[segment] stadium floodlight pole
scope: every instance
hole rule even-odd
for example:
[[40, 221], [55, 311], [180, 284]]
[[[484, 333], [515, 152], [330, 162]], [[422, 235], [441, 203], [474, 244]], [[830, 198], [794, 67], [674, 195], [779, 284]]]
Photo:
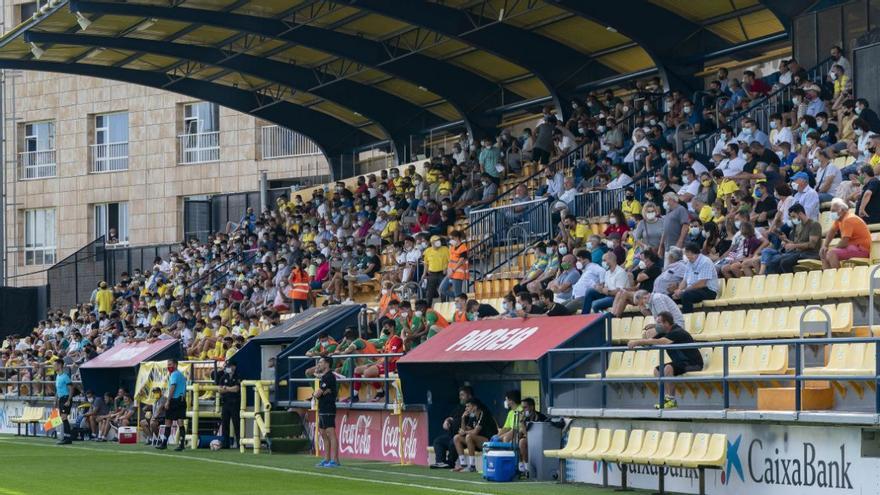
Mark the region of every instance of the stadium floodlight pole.
[[267, 170], [259, 170], [259, 183], [260, 205], [260, 214], [268, 210], [268, 185]]

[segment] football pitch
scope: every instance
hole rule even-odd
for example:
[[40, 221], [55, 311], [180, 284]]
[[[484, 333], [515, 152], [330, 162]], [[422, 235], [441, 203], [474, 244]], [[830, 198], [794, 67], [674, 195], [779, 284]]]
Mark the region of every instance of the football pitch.
[[342, 460], [343, 466], [335, 469], [316, 468], [316, 457], [305, 455], [239, 453], [235, 451], [188, 450], [183, 452], [161, 451], [142, 445], [123, 445], [87, 442], [77, 442], [70, 446], [56, 446], [51, 439], [0, 436], [0, 495], [40, 495], [51, 493], [67, 495], [122, 494], [126, 495], [289, 494], [401, 495], [420, 494], [511, 495], [540, 493], [544, 495], [610, 495], [614, 490], [574, 485], [562, 485], [552, 482], [533, 482], [491, 483], [474, 474], [365, 461]]

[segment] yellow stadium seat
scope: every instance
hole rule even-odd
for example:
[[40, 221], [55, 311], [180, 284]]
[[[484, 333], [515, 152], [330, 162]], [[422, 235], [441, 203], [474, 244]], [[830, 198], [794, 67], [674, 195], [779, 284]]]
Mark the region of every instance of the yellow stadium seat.
[[599, 431], [595, 428], [587, 428], [583, 430], [581, 442], [578, 448], [571, 453], [566, 455], [565, 459], [585, 459], [585, 455], [591, 451], [596, 445], [599, 435]]
[[[596, 457], [590, 457], [594, 460], [615, 460], [626, 448], [628, 436], [628, 431], [623, 429], [618, 429], [613, 432], [608, 449], [600, 453], [596, 454]], [[639, 432], [644, 430], [635, 430]]]
[[694, 436], [691, 448], [687, 455], [681, 458], [675, 458], [667, 460], [666, 465], [676, 467], [680, 466], [697, 467], [692, 465], [695, 460], [699, 460], [705, 456], [708, 450], [709, 439], [710, 435], [707, 433], [699, 433]]
[[819, 270], [808, 272], [806, 286], [806, 292], [802, 298], [808, 297], [815, 300], [827, 299], [833, 292], [837, 269], [829, 269], [827, 270]]
[[629, 458], [639, 453], [642, 448], [644, 442], [645, 430], [637, 429], [630, 432], [625, 448], [620, 452], [615, 453], [613, 448], [611, 449], [602, 456], [602, 460], [606, 462], [619, 462], [622, 457]]
[[695, 340], [702, 341], [706, 341], [717, 340], [719, 324], [720, 312], [713, 312], [709, 313], [705, 313], [704, 325], [702, 331], [698, 334], [693, 336]]
[[[611, 352], [606, 354], [608, 357], [608, 366], [606, 369], [606, 376], [609, 376], [609, 372], [615, 375], [617, 375], [623, 371], [621, 370], [622, 364], [622, 358], [624, 354], [623, 352]], [[587, 378], [600, 378], [602, 373], [592, 373], [584, 375]]]
[[585, 429], [581, 427], [574, 426], [569, 429], [566, 445], [562, 449], [544, 450], [544, 456], [554, 458], [567, 458], [576, 451], [580, 447]]
[[728, 371], [730, 375], [750, 375], [757, 374], [757, 366], [759, 346], [744, 346], [741, 353], [737, 359], [734, 359], [733, 355], [731, 355], [731, 364]]
[[789, 355], [788, 346], [784, 345], [775, 345], [773, 346], [762, 346], [763, 350], [759, 353], [758, 362], [759, 374], [769, 374], [767, 375], [784, 374], [788, 369], [788, 357]]
[[718, 307], [727, 304], [727, 301], [733, 297], [732, 291], [734, 285], [731, 283], [737, 279], [732, 280], [729, 282], [719, 278], [719, 290], [718, 297], [715, 299], [707, 300], [702, 302], [702, 307]]
[[822, 231], [823, 236], [829, 232], [834, 222], [831, 216], [831, 211], [825, 211], [820, 213], [819, 221]]
[[866, 360], [867, 355], [875, 356], [873, 344], [859, 343], [853, 344], [832, 344], [828, 361], [826, 365], [821, 367], [809, 367], [803, 369], [803, 374], [808, 375], [848, 375], [869, 374], [874, 372], [873, 367], [867, 368], [871, 363]]
[[702, 433], [695, 436], [691, 452], [680, 465], [691, 468], [706, 467], [721, 468], [726, 463], [727, 447], [727, 439], [725, 434], [708, 434]]
[[754, 303], [766, 303], [775, 299], [780, 277], [778, 273], [764, 276], [764, 283], [762, 292], [754, 294]]
[[704, 328], [706, 317], [706, 313], [702, 312], [695, 312], [684, 316], [689, 316], [690, 318], [685, 320], [688, 325], [687, 330], [696, 339], [698, 335], [702, 333]]
[[694, 437], [693, 433], [683, 432], [678, 434], [674, 447], [671, 453], [663, 458], [659, 458], [651, 460], [651, 464], [658, 465], [680, 466], [681, 464], [690, 452]]
[[746, 312], [743, 310], [739, 310], [735, 311], [727, 311], [723, 312], [719, 320], [718, 337], [722, 339], [731, 339], [733, 334], [741, 330], [744, 325]]
[[[787, 275], [791, 275], [791, 281], [785, 286], [780, 288], [777, 295], [772, 301], [783, 301], [800, 300], [804, 295], [807, 276], [807, 272], [799, 272], [792, 274], [785, 274]], [[780, 280], [780, 284], [783, 284], [785, 277], [781, 275]]]
[[760, 328], [762, 310], [758, 309], [751, 309], [746, 312], [743, 324], [738, 328], [730, 329], [725, 336], [730, 339], [745, 339], [756, 338]]
[[[661, 432], [655, 430], [651, 430], [644, 433], [640, 447], [634, 452], [630, 452], [629, 445], [625, 452], [618, 457], [617, 462], [624, 464], [647, 464], [647, 459], [655, 454], [659, 445], [661, 436]], [[630, 439], [630, 445], [632, 445], [632, 433]]]
[[[841, 267], [836, 272], [832, 294], [828, 297], [854, 297], [859, 294], [855, 276], [856, 275], [855, 268], [851, 267]], [[868, 268], [866, 267], [856, 267], [859, 268]]]
[[848, 333], [851, 331], [853, 324], [853, 309], [852, 302], [847, 302], [836, 305], [830, 304], [822, 306], [830, 313], [832, 317], [831, 325], [833, 333]]
[[645, 452], [641, 453], [633, 459], [634, 463], [658, 465], [662, 465], [667, 457], [673, 455], [678, 444], [677, 439], [679, 433], [672, 431], [667, 431], [662, 433], [656, 449], [653, 453], [649, 453]]
[[[700, 377], [721, 376], [723, 372], [723, 347], [715, 347], [710, 349], [701, 349], [704, 363], [703, 370], [685, 373], [683, 376], [688, 377]], [[728, 353], [740, 352], [741, 348], [737, 347], [731, 347]]]
[[588, 450], [581, 448], [574, 454], [572, 458], [579, 459], [600, 460], [600, 456], [609, 450], [611, 444], [612, 430], [608, 429], [599, 429], [596, 439], [592, 448]]
[[634, 365], [636, 354], [637, 351], [628, 350], [630, 351], [623, 351], [619, 368], [613, 370], [610, 366], [606, 373], [606, 376], [611, 377], [628, 377], [632, 372]]
[[804, 306], [793, 307], [787, 308], [787, 320], [783, 325], [781, 321], [776, 321], [779, 326], [773, 329], [773, 337], [780, 338], [794, 338], [800, 336], [800, 317], [804, 310]]
[[617, 342], [621, 342], [625, 340], [625, 334], [627, 333], [628, 327], [631, 323], [631, 318], [613, 318], [611, 322], [611, 331], [612, 341]]
[[[743, 277], [739, 279], [737, 290], [731, 299], [728, 303], [730, 305], [739, 305], [753, 303], [754, 295], [762, 291], [765, 277], [760, 275], [759, 276], [749, 277]], [[761, 290], [756, 291], [755, 288], [756, 284], [761, 286]]]
[[642, 330], [644, 326], [644, 317], [640, 315], [631, 318], [629, 326], [626, 327], [626, 331], [624, 333], [624, 340], [628, 341], [633, 339], [642, 337]]

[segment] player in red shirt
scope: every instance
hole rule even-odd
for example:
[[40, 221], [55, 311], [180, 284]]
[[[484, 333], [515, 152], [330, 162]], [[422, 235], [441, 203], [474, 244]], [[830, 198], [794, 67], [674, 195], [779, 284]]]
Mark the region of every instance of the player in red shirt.
[[[388, 366], [387, 373], [396, 373], [396, 364], [400, 357], [390, 357], [388, 358], [376, 358], [364, 365], [356, 367], [354, 373], [354, 378], [371, 378], [384, 377], [386, 372], [385, 365], [387, 359]], [[404, 350], [404, 342], [402, 338], [395, 333], [395, 322], [392, 320], [384, 320], [382, 327], [382, 332], [387, 338], [381, 352], [383, 354], [391, 354], [402, 353]], [[373, 382], [373, 386], [377, 393], [372, 401], [379, 401], [384, 400], [385, 394], [382, 382]], [[355, 397], [360, 390], [361, 382], [354, 382]]]

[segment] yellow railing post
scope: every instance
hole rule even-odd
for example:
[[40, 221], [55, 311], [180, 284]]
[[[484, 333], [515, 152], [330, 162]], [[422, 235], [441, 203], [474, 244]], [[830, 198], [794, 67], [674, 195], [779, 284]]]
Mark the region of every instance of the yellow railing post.
[[[313, 435], [314, 443], [315, 457], [320, 457], [319, 432], [319, 408], [318, 401], [313, 397], [311, 402], [312, 404], [312, 409], [314, 412], [314, 437]], [[314, 390], [318, 390], [319, 384], [319, 380], [315, 378], [314, 385]]]
[[253, 452], [258, 455], [260, 447], [260, 418], [257, 416], [262, 407], [261, 400], [262, 399], [259, 393], [256, 393], [256, 388], [255, 386], [254, 401], [254, 416], [253, 439]]
[[246, 387], [242, 384], [240, 387], [241, 401], [239, 433], [238, 441], [239, 445], [240, 453], [245, 453], [245, 446], [243, 440], [242, 442], [245, 431], [246, 421], [247, 406], [247, 402]]
[[[192, 403], [192, 422], [190, 426], [191, 442], [191, 449], [197, 449], [198, 443], [199, 405], [199, 393], [200, 383], [194, 383], [191, 390], [192, 398], [191, 405]], [[184, 442], [187, 439], [183, 438]]]

